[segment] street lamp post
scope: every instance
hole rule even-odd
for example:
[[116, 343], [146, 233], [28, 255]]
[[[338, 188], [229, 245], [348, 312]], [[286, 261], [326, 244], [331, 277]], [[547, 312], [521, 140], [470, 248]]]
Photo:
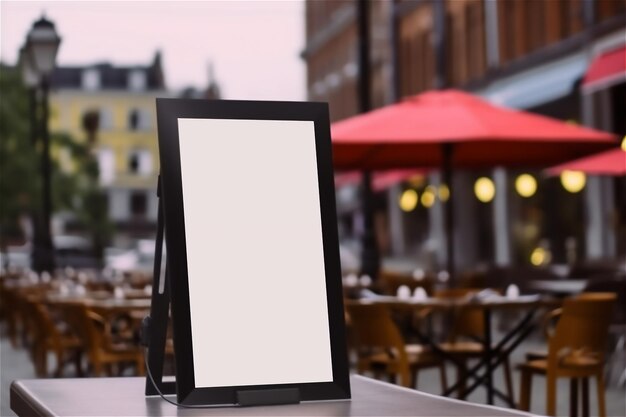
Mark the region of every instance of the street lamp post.
[[48, 125], [49, 117], [49, 97], [50, 75], [55, 66], [55, 60], [61, 40], [56, 31], [53, 23], [43, 17], [34, 23], [27, 36], [25, 51], [22, 64], [24, 76], [29, 71], [33, 70], [38, 77], [42, 95], [41, 128], [42, 149], [41, 158], [42, 190], [42, 200], [41, 215], [39, 225], [35, 227], [34, 258], [33, 263], [36, 271], [52, 271], [55, 265], [54, 258], [54, 250], [50, 227], [50, 221], [52, 210], [51, 181], [50, 146], [50, 138]]
[[[25, 46], [20, 49], [19, 56], [19, 66], [21, 73], [23, 83], [27, 90], [28, 95], [29, 115], [29, 138], [33, 146], [36, 146], [38, 136], [37, 115], [37, 87], [39, 83], [39, 77], [33, 66]], [[39, 210], [35, 210], [30, 213], [33, 227], [32, 232], [33, 232], [32, 239], [33, 243], [32, 254], [32, 264], [34, 269], [38, 269], [39, 261], [39, 248], [41, 240], [41, 224]]]

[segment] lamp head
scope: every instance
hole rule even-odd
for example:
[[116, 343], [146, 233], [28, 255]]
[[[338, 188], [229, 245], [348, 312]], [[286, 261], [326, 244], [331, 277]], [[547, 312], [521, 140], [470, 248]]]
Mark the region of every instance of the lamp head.
[[27, 44], [26, 46], [27, 52], [31, 57], [34, 67], [39, 74], [46, 76], [52, 71], [55, 65], [56, 57], [61, 40], [55, 29], [54, 23], [43, 17], [36, 21], [33, 25], [27, 36]]
[[37, 72], [34, 68], [32, 60], [29, 54], [27, 53], [26, 46], [22, 46], [19, 52], [18, 65], [20, 69], [22, 78], [24, 85], [28, 88], [34, 88], [38, 85], [39, 81], [39, 76]]

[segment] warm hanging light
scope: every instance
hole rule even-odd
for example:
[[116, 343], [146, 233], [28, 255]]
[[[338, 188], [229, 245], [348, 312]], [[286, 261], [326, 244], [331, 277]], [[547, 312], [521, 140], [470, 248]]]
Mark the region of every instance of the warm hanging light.
[[586, 176], [583, 172], [579, 171], [575, 171], [565, 170], [560, 175], [561, 184], [568, 192], [573, 193], [577, 193], [581, 191], [585, 187], [586, 181]]
[[474, 190], [475, 194], [479, 201], [486, 203], [491, 202], [496, 194], [495, 186], [492, 180], [486, 177], [482, 177], [477, 179], [474, 186]]
[[407, 189], [401, 194], [399, 201], [399, 205], [402, 210], [406, 212], [413, 211], [417, 206], [419, 199], [417, 192], [413, 189]]
[[515, 183], [515, 188], [518, 194], [523, 197], [527, 198], [532, 196], [536, 193], [537, 187], [537, 181], [532, 175], [528, 174], [521, 174], [516, 178]]
[[540, 266], [545, 264], [546, 263], [548, 259], [548, 255], [546, 251], [546, 250], [541, 247], [536, 247], [533, 251], [530, 257], [530, 261], [532, 265], [536, 266]]
[[626, 152], [626, 136], [624, 136], [624, 137], [621, 144], [621, 149]]
[[450, 192], [449, 187], [445, 184], [441, 184], [439, 187], [438, 192], [438, 196], [441, 202], [447, 202], [450, 196]]
[[424, 207], [428, 208], [432, 207], [435, 202], [436, 198], [436, 191], [437, 191], [435, 187], [431, 185], [431, 186], [426, 187], [426, 188], [422, 194], [421, 198], [421, 202]]

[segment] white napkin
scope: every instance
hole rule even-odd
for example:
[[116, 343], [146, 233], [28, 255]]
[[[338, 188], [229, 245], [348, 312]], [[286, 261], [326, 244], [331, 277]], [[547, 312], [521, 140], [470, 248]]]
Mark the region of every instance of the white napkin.
[[344, 279], [345, 284], [349, 286], [356, 286], [358, 283], [358, 278], [356, 274], [348, 274]]
[[397, 297], [402, 300], [406, 300], [411, 298], [411, 291], [409, 287], [405, 285], [402, 285], [398, 287], [397, 292]]
[[506, 289], [505, 294], [507, 298], [511, 299], [515, 299], [519, 297], [520, 295], [520, 290], [518, 286], [514, 284], [510, 284]]
[[115, 299], [123, 299], [124, 297], [124, 293], [123, 289], [119, 287], [115, 287], [114, 289], [114, 293], [113, 294]]
[[85, 286], [78, 284], [74, 289], [74, 293], [79, 296], [83, 296], [86, 294], [86, 290]]
[[41, 275], [41, 282], [44, 283], [49, 283], [51, 280], [51, 276], [49, 272], [45, 271], [43, 271]]
[[416, 287], [412, 296], [413, 300], [418, 301], [423, 301], [429, 298], [427, 294], [423, 287]]
[[370, 276], [368, 275], [362, 275], [359, 279], [359, 284], [364, 287], [367, 287], [371, 285], [372, 284], [372, 280]]

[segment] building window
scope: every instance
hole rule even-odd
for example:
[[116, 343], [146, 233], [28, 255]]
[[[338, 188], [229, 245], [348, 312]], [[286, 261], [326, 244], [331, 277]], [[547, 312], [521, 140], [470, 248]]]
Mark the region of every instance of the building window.
[[531, 52], [540, 48], [546, 43], [545, 39], [546, 29], [546, 10], [547, 3], [540, 1], [530, 1], [525, 4], [526, 8], [524, 15], [525, 21], [524, 29], [527, 35], [526, 46], [527, 44], [527, 52]]
[[596, 21], [600, 22], [619, 15], [626, 12], [626, 4], [624, 1], [616, 0], [596, 0]]
[[457, 86], [463, 82], [463, 67], [464, 63], [462, 42], [465, 36], [462, 30], [460, 18], [453, 13], [447, 12], [445, 25], [446, 35], [445, 39], [446, 43], [445, 51], [446, 53], [446, 77], [450, 85]]
[[100, 109], [89, 109], [84, 112], [82, 116], [82, 127], [87, 136], [88, 141], [90, 144], [94, 144], [96, 140], [97, 134], [100, 128]]
[[101, 110], [100, 108], [100, 120], [99, 127], [104, 130], [108, 130], [113, 128], [113, 116], [111, 110], [106, 108], [102, 108]]
[[139, 171], [139, 153], [134, 151], [130, 155], [128, 163], [128, 171], [132, 174], [137, 174]]
[[87, 69], [82, 72], [81, 77], [81, 84], [83, 89], [91, 91], [100, 89], [101, 83], [100, 74], [98, 69], [92, 68], [91, 69]]
[[149, 130], [151, 127], [151, 122], [150, 113], [147, 111], [134, 108], [129, 111], [128, 116], [128, 129], [132, 131], [143, 130]]
[[98, 150], [97, 156], [99, 171], [99, 179], [100, 185], [105, 186], [111, 184], [115, 178], [115, 156], [113, 150], [109, 148], [102, 148]]
[[132, 91], [141, 91], [145, 90], [147, 85], [145, 72], [142, 70], [133, 70], [128, 73], [128, 88]]
[[151, 115], [150, 111], [145, 110], [140, 111], [139, 125], [139, 129], [142, 130], [149, 130], [151, 127]]
[[584, 25], [583, 22], [584, 17], [583, 4], [583, 0], [572, 0], [567, 2], [561, 2], [557, 3], [560, 8], [560, 20], [561, 18], [560, 33], [562, 39], [582, 31]]
[[149, 150], [141, 149], [139, 150], [133, 150], [130, 154], [128, 160], [128, 171], [132, 174], [146, 176], [152, 174], [153, 166], [152, 156]]
[[133, 131], [138, 130], [139, 126], [139, 112], [137, 109], [133, 109], [129, 112], [128, 119], [128, 126], [129, 130]]
[[130, 210], [131, 216], [136, 217], [142, 217], [146, 216], [147, 212], [147, 197], [145, 192], [132, 192], [130, 198]]
[[468, 30], [468, 35], [466, 39], [466, 48], [465, 48], [469, 79], [476, 79], [484, 74], [486, 66], [486, 42], [485, 31], [486, 27], [484, 17], [485, 13], [484, 8], [484, 3], [481, 1], [468, 4], [465, 10], [465, 23]]

